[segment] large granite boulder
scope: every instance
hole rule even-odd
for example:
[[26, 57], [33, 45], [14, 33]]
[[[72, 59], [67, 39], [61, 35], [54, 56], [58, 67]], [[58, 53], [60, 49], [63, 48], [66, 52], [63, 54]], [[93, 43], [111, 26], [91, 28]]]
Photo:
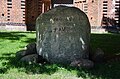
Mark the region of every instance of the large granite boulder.
[[67, 64], [71, 64], [74, 61], [83, 59], [87, 59], [89, 58], [89, 54], [90, 30], [90, 24], [88, 20], [87, 15], [79, 9], [74, 7], [70, 7], [60, 6], [53, 9], [48, 11], [48, 12], [42, 14], [37, 18], [36, 23], [36, 28], [37, 44], [36, 42], [37, 48], [37, 53], [42, 56], [46, 59], [51, 63]]

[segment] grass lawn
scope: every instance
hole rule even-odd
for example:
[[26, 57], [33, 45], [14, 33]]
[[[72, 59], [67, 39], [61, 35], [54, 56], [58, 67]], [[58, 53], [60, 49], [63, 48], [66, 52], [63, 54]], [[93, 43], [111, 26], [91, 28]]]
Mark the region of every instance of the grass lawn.
[[[119, 61], [113, 62], [96, 64], [94, 68], [92, 69], [87, 70], [85, 69], [77, 69], [66, 66], [59, 65], [53, 64], [52, 65], [48, 64], [44, 65], [19, 63], [19, 62], [15, 60], [15, 53], [20, 50], [24, 48], [28, 43], [35, 42], [35, 32], [0, 32], [0, 79], [120, 79], [120, 63]], [[100, 48], [104, 51], [106, 55], [119, 54], [120, 54], [120, 34], [92, 34], [91, 37], [91, 46], [93, 49]]]

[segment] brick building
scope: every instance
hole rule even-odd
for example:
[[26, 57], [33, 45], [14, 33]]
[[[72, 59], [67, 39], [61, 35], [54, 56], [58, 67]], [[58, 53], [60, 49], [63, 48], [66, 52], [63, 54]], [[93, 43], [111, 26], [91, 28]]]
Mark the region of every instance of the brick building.
[[120, 0], [107, 0], [109, 1], [105, 0], [103, 2], [103, 15], [102, 24], [103, 26], [107, 25], [108, 26], [112, 26], [119, 25], [120, 21], [119, 20], [120, 16], [119, 15], [120, 11], [119, 13], [120, 5]]
[[64, 4], [68, 6], [68, 5], [77, 7], [83, 11], [88, 15], [89, 20], [92, 27], [99, 26], [110, 26], [119, 25], [120, 23], [120, 18], [119, 20], [120, 14], [119, 16], [120, 6], [120, 0], [0, 0], [0, 29], [3, 30], [34, 30], [35, 28], [35, 23], [36, 19], [40, 14], [45, 12], [51, 8], [54, 7], [55, 4]]
[[51, 1], [49, 0], [26, 0], [26, 24], [28, 28], [27, 29], [27, 30], [31, 30], [35, 29], [35, 23], [36, 19], [40, 14], [45, 12], [49, 10], [51, 7]]
[[[5, 30], [6, 29], [10, 30], [14, 28], [15, 29], [26, 30], [25, 21], [25, 1], [23, 0], [0, 0], [0, 29]], [[14, 27], [15, 26], [17, 27]]]
[[120, 14], [119, 16], [120, 11], [119, 13], [120, 7], [120, 0], [74, 0], [74, 6], [79, 8], [87, 14], [91, 25], [93, 27], [98, 26], [96, 27], [101, 26], [116, 26], [120, 24], [120, 19], [119, 21]]
[[0, 0], [0, 29], [3, 30], [19, 30], [23, 31], [30, 30], [34, 30], [35, 28], [35, 21], [38, 16], [42, 13], [43, 13], [48, 10], [50, 9], [51, 5], [51, 1], [49, 0]]
[[104, 26], [119, 26], [120, 24], [120, 14], [119, 16], [120, 12], [120, 0], [51, 0], [53, 7], [57, 5], [61, 5], [72, 6], [76, 7], [80, 9], [86, 13], [89, 19], [90, 23], [93, 28], [95, 27]]

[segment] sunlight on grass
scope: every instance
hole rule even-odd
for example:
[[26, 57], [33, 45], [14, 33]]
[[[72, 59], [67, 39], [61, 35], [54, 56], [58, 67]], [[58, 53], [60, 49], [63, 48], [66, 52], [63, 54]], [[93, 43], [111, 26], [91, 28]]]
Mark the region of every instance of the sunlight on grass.
[[[120, 74], [119, 76], [120, 70], [120, 63], [118, 62], [102, 63], [94, 65], [96, 66], [92, 69], [87, 70], [85, 69], [80, 69], [72, 68], [68, 66], [66, 66], [55, 64], [47, 64], [43, 65], [35, 64], [22, 63], [18, 62], [15, 58], [15, 53], [20, 50], [24, 48], [28, 43], [35, 42], [35, 32], [0, 32], [0, 69], [0, 79], [120, 79]], [[92, 34], [91, 37], [91, 46], [94, 50], [97, 48], [102, 48], [106, 55], [107, 54], [119, 54], [120, 52], [120, 35], [118, 34]]]

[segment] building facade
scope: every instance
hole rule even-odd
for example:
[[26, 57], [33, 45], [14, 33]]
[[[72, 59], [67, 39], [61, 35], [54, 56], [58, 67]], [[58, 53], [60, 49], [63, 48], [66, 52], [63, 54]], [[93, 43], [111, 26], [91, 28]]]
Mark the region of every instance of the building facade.
[[107, 26], [119, 26], [120, 22], [119, 20], [120, 16], [119, 13], [120, 15], [120, 0], [74, 0], [74, 6], [77, 7], [86, 13], [89, 19], [90, 23], [92, 27]]
[[27, 26], [27, 30], [35, 30], [35, 25], [36, 19], [40, 14], [45, 12], [49, 10], [51, 7], [51, 1], [49, 0], [26, 0], [26, 22], [25, 22]]
[[45, 12], [54, 7], [55, 7], [55, 4], [59, 5], [64, 4], [68, 6], [72, 6], [76, 7], [80, 9], [86, 13], [89, 19], [90, 23], [92, 27], [107, 26], [119, 26], [120, 24], [120, 0], [0, 0], [0, 29], [3, 30], [35, 30], [35, 23], [36, 19], [40, 14]]
[[45, 12], [50, 9], [51, 5], [51, 1], [49, 0], [0, 0], [0, 29], [3, 30], [19, 30], [23, 31], [30, 30], [35, 30], [35, 23], [36, 19], [40, 14]]
[[120, 22], [119, 21], [120, 16], [119, 18], [120, 13], [119, 15], [120, 11], [119, 13], [120, 5], [120, 0], [107, 0], [109, 1], [105, 0], [103, 2], [103, 14], [102, 25], [104, 26], [108, 25], [106, 26], [113, 26], [117, 25], [118, 26]]
[[[2, 30], [9, 29], [7, 30], [14, 29], [12, 28], [16, 29], [18, 28], [18, 29], [22, 30], [26, 30], [25, 27], [26, 29], [25, 22], [25, 0], [0, 0], [0, 29], [4, 29]], [[15, 28], [14, 27], [15, 25], [16, 27]], [[11, 28], [9, 28], [10, 26]]]

